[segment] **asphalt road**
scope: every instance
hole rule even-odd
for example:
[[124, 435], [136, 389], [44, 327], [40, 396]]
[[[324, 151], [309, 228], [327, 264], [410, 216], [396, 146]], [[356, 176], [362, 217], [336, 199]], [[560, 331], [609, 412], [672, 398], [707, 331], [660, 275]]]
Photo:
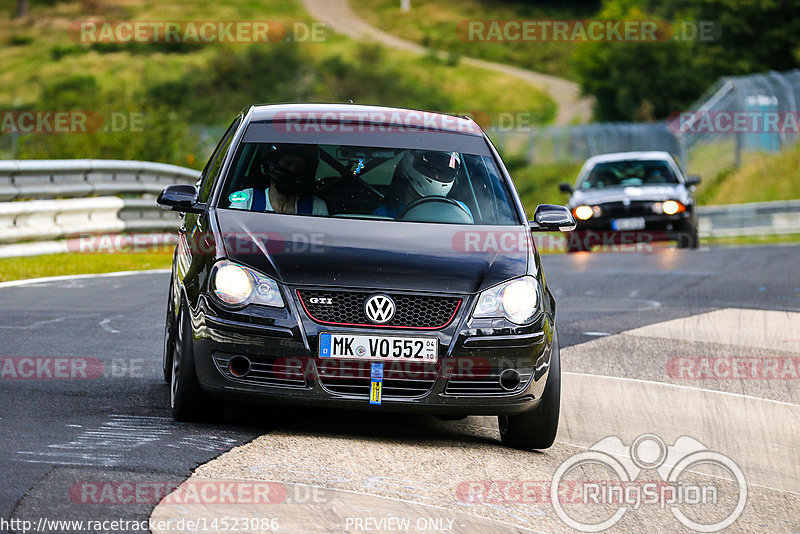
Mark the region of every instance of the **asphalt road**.
[[[0, 382], [0, 458], [0, 518], [100, 519], [148, 518], [155, 503], [109, 506], [92, 504], [89, 490], [97, 480], [136, 481], [173, 485], [185, 479], [196, 467], [257, 436], [263, 473], [255, 473], [251, 457], [233, 454], [224, 467], [258, 477], [301, 484], [317, 481], [287, 475], [307, 458], [307, 446], [319, 445], [319, 455], [311, 465], [324, 466], [334, 478], [359, 473], [371, 481], [370, 466], [381, 466], [383, 446], [399, 446], [384, 451], [392, 465], [378, 469], [384, 479], [407, 480], [416, 460], [397, 451], [429, 452], [446, 466], [453, 457], [499, 468], [492, 476], [520, 477], [538, 460], [552, 471], [578, 441], [592, 440], [579, 414], [568, 412], [576, 401], [567, 388], [560, 435], [553, 453], [514, 455], [498, 446], [492, 422], [478, 417], [457, 424], [341, 412], [282, 411], [280, 417], [250, 409], [243, 415], [231, 409], [226, 425], [176, 424], [169, 419], [167, 386], [160, 377], [160, 351], [167, 275], [150, 273], [121, 277], [101, 277], [0, 288], [0, 338], [3, 348], [3, 378]], [[616, 334], [729, 308], [800, 311], [800, 279], [797, 274], [800, 246], [715, 248], [692, 251], [664, 249], [649, 253], [546, 255], [543, 259], [547, 279], [557, 296], [565, 385], [593, 374], [662, 383], [676, 382], [665, 370], [664, 353], [675, 354], [674, 343], [652, 337]], [[795, 380], [700, 381], [689, 383], [701, 390], [726, 391], [795, 405], [798, 401]], [[751, 519], [756, 527], [771, 519], [768, 491], [782, 490], [777, 481], [753, 496], [755, 509], [766, 516]], [[417, 492], [434, 495], [439, 489], [432, 483], [470, 475], [428, 470], [433, 478], [427, 482], [417, 475]], [[631, 434], [624, 417], [597, 431], [599, 436]], [[294, 444], [301, 448], [279, 461], [263, 461], [264, 456]], [[511, 511], [477, 514], [507, 524]], [[777, 530], [800, 529], [795, 516], [784, 519]], [[681, 340], [683, 353], [700, 350], [699, 342]], [[205, 476], [218, 476], [219, 463], [198, 469]], [[36, 358], [38, 378], [23, 378], [32, 370], [25, 358]], [[720, 345], [719, 350], [759, 354], [759, 348], [737, 349]], [[394, 497], [396, 493], [372, 485], [375, 496]], [[758, 474], [769, 482], [772, 472]]]
[[[168, 275], [163, 273], [118, 277], [101, 277], [0, 288], [0, 342], [2, 346], [3, 378], [0, 382], [0, 456], [3, 460], [0, 470], [0, 517], [7, 518], [22, 511], [52, 518], [105, 518], [146, 517], [152, 506], [107, 508], [81, 504], [81, 500], [68, 492], [77, 481], [95, 481], [112, 477], [118, 480], [144, 480], [167, 484], [181, 481], [195, 466], [262, 433], [263, 428], [240, 426], [209, 426], [172, 423], [168, 410], [168, 388], [160, 376], [160, 353]], [[21, 378], [35, 371], [41, 378]], [[32, 357], [38, 369], [23, 361]], [[56, 363], [59, 358], [68, 358], [66, 366]], [[79, 362], [73, 374], [72, 361]]]

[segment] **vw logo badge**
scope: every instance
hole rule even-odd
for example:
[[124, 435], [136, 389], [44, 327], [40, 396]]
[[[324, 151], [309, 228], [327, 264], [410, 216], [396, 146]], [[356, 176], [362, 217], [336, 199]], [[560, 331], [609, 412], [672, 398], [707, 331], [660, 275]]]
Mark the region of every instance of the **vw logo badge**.
[[368, 319], [374, 323], [379, 324], [384, 324], [390, 321], [395, 316], [396, 308], [394, 301], [389, 297], [385, 295], [375, 295], [366, 300], [365, 306], [365, 312]]

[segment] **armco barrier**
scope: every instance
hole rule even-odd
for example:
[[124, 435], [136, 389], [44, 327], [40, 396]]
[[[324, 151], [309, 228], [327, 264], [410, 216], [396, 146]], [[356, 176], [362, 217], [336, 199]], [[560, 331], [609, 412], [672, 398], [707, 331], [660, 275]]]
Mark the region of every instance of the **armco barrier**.
[[138, 161], [110, 160], [87, 160], [12, 160], [0, 161], [0, 201], [73, 197], [82, 197], [98, 195], [141, 194], [157, 194], [166, 186], [173, 183], [193, 183], [199, 178], [199, 171], [168, 164]]
[[790, 201], [782, 201], [698, 207], [699, 228], [701, 237], [730, 237], [796, 233], [800, 233], [800, 199]]
[[[103, 160], [28, 160], [24, 161], [0, 161], [0, 201], [0, 235], [0, 257], [40, 254], [65, 250], [66, 246], [58, 240], [82, 234], [169, 232], [177, 230], [179, 220], [177, 214], [159, 209], [155, 203], [155, 195], [168, 185], [174, 183], [195, 183], [199, 176], [197, 171], [172, 165], [137, 161]], [[800, 233], [800, 200], [699, 207], [698, 213], [701, 237], [720, 237], [794, 233]], [[125, 199], [109, 195], [126, 195]]]
[[107, 234], [129, 232], [175, 231], [180, 223], [177, 213], [160, 210], [155, 203], [155, 196], [168, 185], [176, 183], [196, 183], [200, 173], [194, 170], [167, 164], [138, 161], [108, 160], [24, 160], [0, 161], [0, 208], [0, 257], [63, 251], [65, 245], [54, 240], [85, 234]]
[[94, 198], [55, 200], [41, 200], [0, 203], [0, 243], [12, 243], [35, 240], [54, 239], [85, 233], [112, 233], [124, 231], [126, 227], [117, 215], [124, 205], [123, 200], [117, 197], [98, 197]]

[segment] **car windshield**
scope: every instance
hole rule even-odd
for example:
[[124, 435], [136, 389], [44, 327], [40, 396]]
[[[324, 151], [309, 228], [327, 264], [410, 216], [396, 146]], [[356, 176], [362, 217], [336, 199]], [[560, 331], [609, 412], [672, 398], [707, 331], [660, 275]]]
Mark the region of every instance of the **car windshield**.
[[598, 163], [583, 177], [579, 184], [580, 189], [594, 189], [617, 186], [630, 186], [672, 184], [679, 183], [667, 160], [627, 160]]
[[218, 208], [265, 212], [334, 217], [459, 224], [510, 225], [519, 224], [519, 218], [507, 186], [491, 156], [420, 148], [366, 147], [344, 145], [244, 142], [238, 148], [218, 201]]

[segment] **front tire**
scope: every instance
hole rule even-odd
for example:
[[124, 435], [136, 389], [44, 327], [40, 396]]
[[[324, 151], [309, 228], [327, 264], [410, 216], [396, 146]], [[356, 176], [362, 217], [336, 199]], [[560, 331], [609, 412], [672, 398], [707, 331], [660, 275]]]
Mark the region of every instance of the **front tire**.
[[162, 364], [163, 376], [166, 383], [171, 384], [172, 368], [172, 361], [175, 343], [175, 326], [173, 304], [173, 282], [171, 278], [170, 283], [165, 326], [162, 355]]
[[685, 249], [695, 249], [699, 248], [699, 236], [698, 229], [695, 227], [689, 229], [686, 233], [679, 236], [678, 244], [678, 248]]
[[174, 348], [171, 362], [170, 385], [170, 403], [172, 415], [175, 420], [181, 422], [204, 421], [221, 417], [224, 411], [224, 401], [220, 399], [214, 399], [205, 394], [200, 387], [195, 370], [191, 325], [184, 304], [179, 309]]
[[560, 412], [560, 388], [561, 384], [560, 365], [560, 350], [557, 334], [554, 330], [549, 372], [543, 396], [538, 407], [533, 410], [521, 414], [509, 416], [499, 416], [498, 420], [502, 444], [509, 447], [521, 449], [547, 449], [554, 443], [557, 432]]

